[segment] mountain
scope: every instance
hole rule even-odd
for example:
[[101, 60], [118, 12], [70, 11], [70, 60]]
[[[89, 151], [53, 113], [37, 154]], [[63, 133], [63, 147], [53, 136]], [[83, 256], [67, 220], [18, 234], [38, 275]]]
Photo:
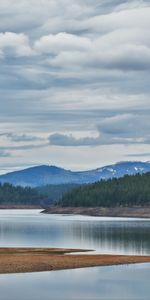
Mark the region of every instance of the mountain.
[[53, 185], [66, 184], [83, 184], [92, 183], [98, 181], [102, 179], [117, 178], [122, 177], [127, 174], [129, 175], [133, 175], [138, 173], [142, 174], [150, 171], [150, 162], [120, 162], [115, 164], [99, 168], [94, 170], [84, 171], [76, 171], [76, 172], [68, 170], [54, 166], [49, 166], [45, 165], [39, 166], [34, 167], [19, 171], [13, 172], [0, 176], [0, 183], [5, 183], [6, 182], [15, 185], [19, 185], [24, 187], [27, 186], [33, 187], [49, 185], [49, 184]]

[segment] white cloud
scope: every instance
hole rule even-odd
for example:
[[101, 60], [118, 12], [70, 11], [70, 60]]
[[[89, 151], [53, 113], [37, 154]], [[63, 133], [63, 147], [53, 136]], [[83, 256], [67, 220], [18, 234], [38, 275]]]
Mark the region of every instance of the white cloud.
[[148, 28], [150, 24], [150, 20], [149, 16], [150, 12], [150, 8], [149, 5], [145, 5], [147, 6], [145, 7], [138, 6], [140, 7], [133, 9], [124, 10], [117, 12], [114, 11], [108, 14], [102, 15], [97, 15], [84, 21], [84, 27], [92, 31], [95, 36], [98, 33], [105, 34], [109, 32], [113, 32], [114, 30], [122, 28], [123, 29], [127, 28], [130, 33], [130, 29], [134, 28], [137, 29]]
[[13, 56], [20, 57], [29, 56], [33, 53], [29, 45], [29, 40], [28, 38], [24, 33], [18, 34], [11, 32], [6, 32], [4, 33], [0, 33], [0, 50], [1, 56]]
[[49, 54], [57, 54], [64, 51], [83, 51], [91, 47], [91, 42], [88, 38], [84, 37], [77, 36], [72, 34], [64, 33], [66, 32], [62, 32], [55, 35], [52, 35], [44, 36], [35, 42], [35, 50], [42, 54], [44, 53]]

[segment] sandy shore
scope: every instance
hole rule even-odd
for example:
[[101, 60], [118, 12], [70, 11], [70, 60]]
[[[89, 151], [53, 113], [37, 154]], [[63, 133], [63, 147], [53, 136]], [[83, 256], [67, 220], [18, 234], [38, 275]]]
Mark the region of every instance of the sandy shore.
[[42, 213], [49, 214], [66, 214], [83, 215], [94, 216], [113, 217], [123, 217], [142, 218], [150, 218], [150, 207], [115, 207], [111, 208], [101, 207], [65, 207], [53, 206], [42, 211]]
[[17, 248], [0, 248], [0, 274], [13, 273], [35, 272], [57, 270], [80, 268], [98, 266], [103, 266], [124, 264], [141, 263], [150, 263], [150, 256], [136, 256], [114, 255], [101, 255], [83, 254], [85, 255], [79, 254], [68, 254], [74, 252], [85, 252], [85, 250], [69, 249], [39, 249]]

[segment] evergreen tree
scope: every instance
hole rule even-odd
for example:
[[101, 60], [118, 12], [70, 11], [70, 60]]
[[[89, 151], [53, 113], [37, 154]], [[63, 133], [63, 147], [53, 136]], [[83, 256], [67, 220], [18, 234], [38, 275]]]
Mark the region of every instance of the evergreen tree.
[[125, 177], [121, 178], [116, 178], [108, 180], [102, 180], [93, 184], [89, 184], [81, 186], [64, 195], [60, 201], [59, 200], [59, 205], [65, 206], [84, 207], [93, 207], [100, 206], [104, 207], [127, 206], [136, 206], [134, 205], [143, 206], [150, 205], [150, 172], [142, 175], [139, 174], [131, 176], [126, 175]]

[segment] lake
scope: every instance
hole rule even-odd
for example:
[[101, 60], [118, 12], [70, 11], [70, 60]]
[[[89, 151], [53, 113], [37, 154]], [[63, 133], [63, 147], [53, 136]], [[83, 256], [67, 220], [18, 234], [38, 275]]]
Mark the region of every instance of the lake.
[[107, 218], [99, 217], [55, 215], [46, 215], [40, 213], [40, 210], [0, 210], [0, 247], [56, 247], [77, 248], [81, 248], [97, 250], [98, 253], [137, 254], [145, 254], [150, 255], [150, 221], [146, 219], [145, 220], [124, 218]]
[[[58, 247], [75, 248], [94, 249], [98, 253], [133, 254], [141, 254], [150, 255], [150, 221], [146, 219], [112, 218], [90, 217], [85, 216], [45, 215], [41, 214], [39, 210], [0, 210], [0, 247]], [[59, 271], [27, 274], [0, 275], [0, 299], [5, 300], [34, 300], [43, 299], [41, 300], [56, 299], [94, 299], [149, 299], [150, 289], [149, 281], [150, 275], [150, 264], [142, 264], [140, 265], [119, 266], [90, 268], [84, 269]]]

